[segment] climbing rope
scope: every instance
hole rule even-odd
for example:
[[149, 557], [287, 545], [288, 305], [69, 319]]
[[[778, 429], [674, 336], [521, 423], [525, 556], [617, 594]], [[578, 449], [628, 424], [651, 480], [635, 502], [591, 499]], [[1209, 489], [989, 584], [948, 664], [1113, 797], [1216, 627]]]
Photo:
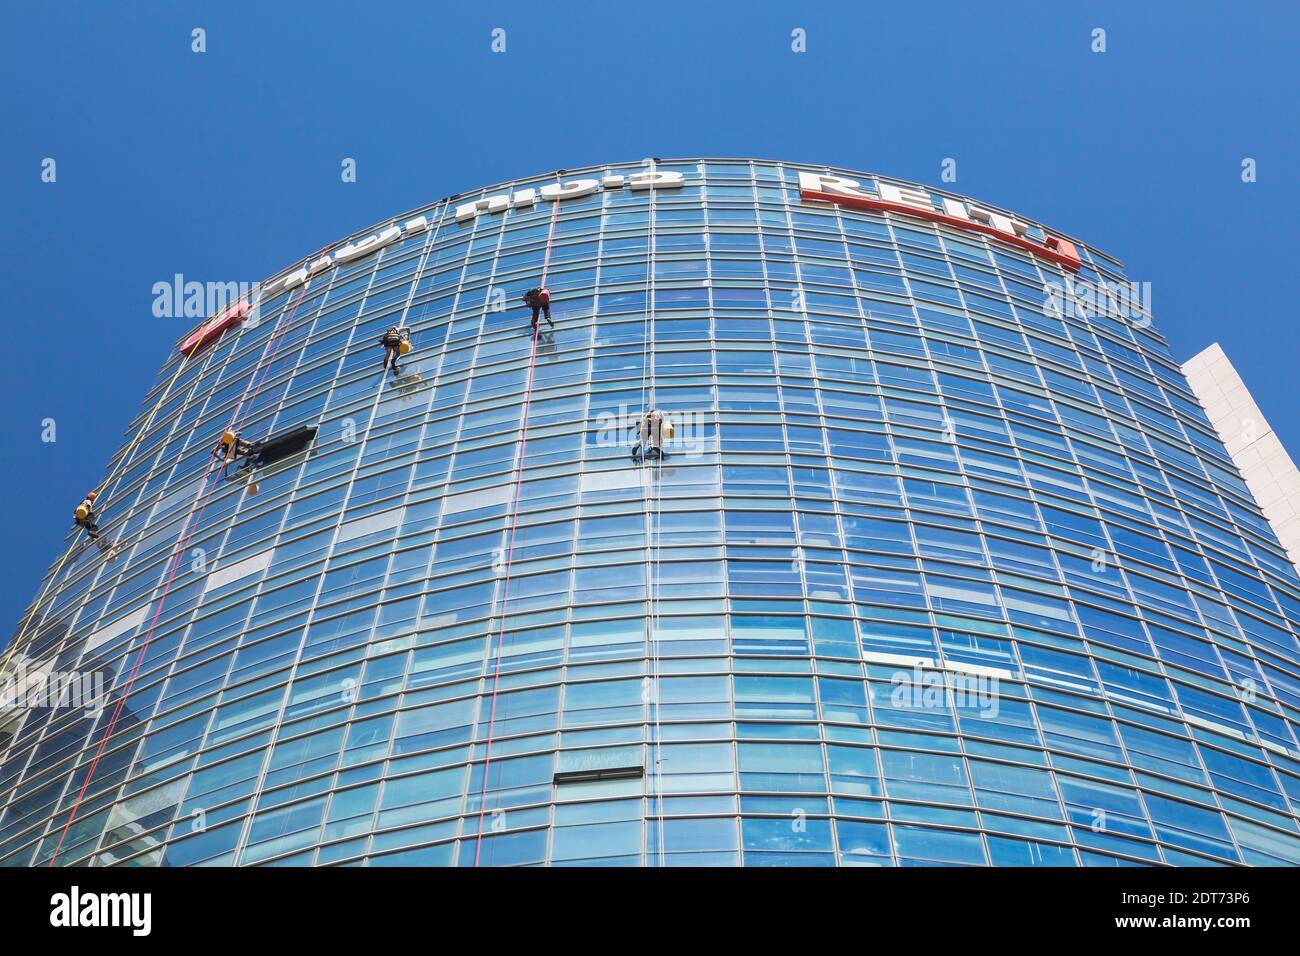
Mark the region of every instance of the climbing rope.
[[[23, 643], [28, 627], [40, 609], [50, 589], [58, 579], [67, 560], [83, 543], [79, 528], [71, 543], [57, 562], [32, 608], [24, 618], [17, 635], [0, 663], [0, 675], [5, 672], [13, 656]], [[149, 430], [158, 411], [167, 400], [173, 387], [187, 366], [191, 356], [184, 354], [174, 373], [146, 419], [101, 485], [106, 490], [125, 466], [136, 446]], [[102, 502], [97, 498], [97, 507], [103, 508]]]
[[[148, 626], [88, 769], [47, 865], [54, 866], [91, 784], [101, 759], [112, 737], [152, 640], [186, 548], [205, 511], [212, 477], [223, 471], [215, 458], [209, 458], [167, 566], [161, 590]], [[278, 343], [282, 337], [281, 330], [293, 321], [308, 286], [303, 284], [291, 310], [283, 309], [259, 357], [258, 365], [235, 406], [227, 430], [234, 429], [241, 411], [253, 385], [270, 355], [273, 342]]]
[[[659, 544], [662, 527], [661, 507], [661, 470], [664, 451], [663, 419], [659, 419], [658, 455], [649, 471], [648, 487], [642, 482], [646, 513], [647, 648], [651, 664], [651, 692], [648, 704], [653, 712], [652, 758], [654, 763], [654, 792], [657, 808], [657, 843], [660, 865], [664, 865], [664, 804], [662, 784], [661, 682], [658, 611], [660, 568]], [[656, 409], [656, 358], [653, 346], [656, 314], [654, 304], [655, 192], [652, 188], [649, 197], [647, 228], [647, 264], [646, 309], [643, 322], [643, 347], [642, 416], [647, 415]], [[648, 422], [646, 441], [650, 438], [652, 423]], [[646, 460], [642, 446], [642, 464]]]
[[87, 772], [47, 866], [54, 866], [60, 851], [75, 820], [101, 759], [114, 732], [150, 644], [179, 566], [181, 557], [197, 523], [194, 519], [196, 511], [200, 520], [206, 503], [204, 499], [215, 463], [210, 462], [202, 480], [170, 559], [162, 589], [146, 634], [139, 649]]
[[[381, 382], [359, 445], [355, 463], [351, 471], [331, 534], [330, 553], [336, 546], [366, 453], [368, 443], [388, 380], [388, 368], [386, 363], [381, 372]], [[449, 202], [444, 202], [437, 210], [437, 224], [428, 238], [410, 281], [410, 288], [398, 324], [404, 326], [418, 285], [428, 266]], [[306, 644], [305, 638], [299, 642], [286, 683], [291, 684], [298, 679]], [[269, 747], [256, 778], [258, 783], [253, 795], [255, 800], [265, 787], [271, 752]], [[250, 816], [245, 821], [236, 847], [241, 855], [247, 848], [248, 835], [252, 820]], [[283, 722], [291, 698], [287, 694], [281, 702], [272, 726], [279, 727]], [[363, 563], [356, 563], [348, 582], [349, 589], [356, 584]], [[316, 606], [324, 580], [322, 576], [312, 599], [312, 607]]]
[[656, 787], [658, 822], [658, 840], [659, 866], [665, 866], [664, 819], [664, 799], [662, 783], [663, 768], [661, 716], [661, 705], [660, 617], [659, 613], [661, 585], [660, 562], [660, 545], [662, 530], [662, 455], [656, 461], [652, 470], [653, 504], [652, 522], [654, 529], [652, 538], [653, 556], [653, 571], [650, 582], [649, 628], [652, 651], [655, 759]]
[[[101, 484], [106, 493], [97, 496], [96, 507], [103, 512], [110, 487], [129, 461], [135, 448], [149, 431], [158, 412], [167, 401], [173, 388], [197, 351], [183, 352], [181, 361], [145, 420]], [[28, 614], [24, 616], [18, 634], [11, 643], [0, 663], [0, 675], [6, 671], [12, 658], [22, 645], [28, 629], [41, 607], [50, 589], [58, 579], [66, 562], [83, 544], [80, 533], [75, 533], [73, 540], [57, 562]], [[304, 285], [299, 294], [299, 303], [308, 286]], [[210, 359], [213, 352], [206, 350]]]
[[[300, 287], [293, 303], [292, 310], [283, 310], [264, 347], [254, 371], [233, 410], [230, 421], [225, 431], [234, 433], [242, 440], [243, 434], [233, 431], [245, 404], [251, 408], [255, 406], [266, 380], [269, 376], [269, 368], [273, 363], [267, 361], [268, 357], [276, 355], [284, 335], [292, 325], [310, 284], [308, 281]], [[222, 472], [224, 477], [226, 468], [238, 457], [233, 454], [223, 462]], [[256, 486], [252, 484], [250, 470], [250, 493], [256, 493]]]
[[310, 284], [309, 281], [301, 286], [286, 321], [285, 316], [286, 310], [282, 310], [281, 315], [266, 342], [256, 368], [239, 401], [233, 409], [230, 428], [237, 421], [246, 401], [249, 406], [255, 405], [265, 381], [269, 376], [270, 363], [266, 361], [267, 357], [278, 352], [283, 337], [295, 320], [299, 308]]
[[[489, 774], [502, 662], [504, 655], [504, 646], [513, 557], [526, 457], [526, 449], [538, 343], [540, 335], [541, 319], [540, 314], [533, 333], [522, 416], [520, 445], [513, 498], [497, 636], [495, 642], [496, 651], [483, 773], [474, 860], [474, 867], [480, 866]], [[544, 258], [540, 288], [546, 288], [553, 242], [561, 198], [557, 195], [554, 199]]]

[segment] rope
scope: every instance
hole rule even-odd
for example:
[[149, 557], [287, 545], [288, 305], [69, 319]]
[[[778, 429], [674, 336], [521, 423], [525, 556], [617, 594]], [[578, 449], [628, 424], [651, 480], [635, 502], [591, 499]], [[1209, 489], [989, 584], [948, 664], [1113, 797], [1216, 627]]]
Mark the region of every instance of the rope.
[[265, 345], [256, 369], [232, 414], [232, 425], [237, 420], [246, 400], [250, 406], [256, 403], [269, 372], [269, 365], [266, 361], [268, 356], [278, 351], [280, 342], [295, 318], [310, 284], [309, 282], [302, 284], [286, 322], [284, 309]]
[[[57, 563], [31, 610], [25, 617], [19, 631], [0, 664], [0, 674], [5, 672], [13, 656], [22, 644], [28, 628], [53, 584], [57, 580], [67, 560], [83, 541], [78, 533]], [[136, 446], [150, 428], [158, 411], [166, 401], [172, 389], [189, 362], [191, 354], [183, 354], [182, 360], [143, 424], [102, 483], [102, 487], [107, 489], [120, 470], [124, 468]]]
[[[512, 511], [496, 647], [496, 653], [482, 783], [480, 794], [480, 809], [475, 847], [474, 866], [480, 865], [492, 744], [494, 739], [495, 721], [504, 645], [512, 566], [519, 510], [526, 459], [526, 449], [537, 351], [541, 325], [540, 317], [534, 326], [523, 412], [518, 470], [513, 497]], [[557, 195], [553, 206], [544, 259], [540, 288], [545, 288], [549, 270], [552, 246], [561, 198]]]
[[[144, 422], [101, 484], [105, 491], [105, 496], [97, 496], [97, 506], [102, 512], [104, 508], [103, 500], [117, 475], [130, 460], [132, 452], [152, 426], [155, 417], [170, 395], [172, 389], [196, 352], [183, 353], [180, 363]], [[77, 535], [56, 564], [40, 594], [21, 624], [18, 635], [10, 645], [0, 665], [0, 674], [4, 673], [14, 655], [22, 644], [28, 628], [67, 561], [81, 544], [81, 536]], [[304, 285], [299, 295], [299, 303], [308, 286]]]
[[[246, 403], [250, 407], [255, 405], [269, 372], [270, 364], [266, 359], [278, 352], [282, 340], [295, 318], [310, 285], [310, 280], [300, 287], [291, 310], [283, 309], [264, 347], [254, 371], [232, 412], [231, 418], [226, 430], [233, 430]], [[224, 477], [228, 466], [234, 462], [236, 455], [223, 462], [222, 472]]]
[[[53, 867], [74, 822], [103, 755], [113, 734], [152, 640], [180, 565], [182, 556], [206, 509], [208, 490], [213, 474], [225, 471], [215, 458], [209, 458], [197, 491], [173, 550], [161, 591], [148, 627], [96, 751], [47, 866]], [[227, 429], [233, 429], [255, 380], [259, 376], [268, 357], [273, 342], [278, 342], [282, 328], [295, 316], [307, 289], [306, 283], [300, 290], [292, 310], [282, 310], [276, 326], [264, 347], [256, 369], [234, 409]]]
[[[331, 531], [331, 553], [337, 542], [339, 531], [343, 525], [359, 473], [363, 465], [368, 443], [387, 382], [389, 369], [385, 366], [381, 372], [381, 381], [338, 512], [338, 517]], [[399, 322], [404, 324], [418, 285], [428, 266], [448, 204], [444, 202], [437, 210], [437, 224], [427, 238], [410, 281], [410, 289]], [[286, 683], [291, 684], [298, 679], [307, 644], [305, 639], [300, 639]], [[256, 777], [257, 785], [252, 795], [253, 799], [259, 798], [265, 787], [271, 754], [268, 748]], [[246, 850], [252, 820], [250, 816], [244, 820], [236, 847], [238, 856]], [[291, 695], [286, 695], [280, 703], [274, 723], [277, 728], [283, 723]], [[324, 580], [323, 575], [318, 581], [312, 597], [313, 608], [318, 602]], [[349, 588], [356, 583], [362, 565], [357, 563], [349, 580]], [[355, 327], [344, 352], [351, 347], [356, 338]], [[374, 280], [373, 276], [366, 291], [367, 299], [373, 290]], [[307, 627], [314, 621], [314, 614]], [[375, 270], [383, 268], [382, 263]]]
[[[653, 289], [652, 283], [653, 271], [653, 233], [654, 191], [652, 187], [648, 200], [646, 275], [646, 302], [643, 314], [643, 342], [642, 365], [641, 413], [642, 417], [652, 408], [647, 403], [647, 375], [653, 361], [653, 357], [650, 350], [653, 322], [651, 317]], [[638, 431], [638, 443], [640, 440], [640, 418], [637, 423]], [[653, 403], [653, 384], [650, 388], [650, 398]]]
[[652, 485], [654, 489], [654, 511], [651, 519], [654, 526], [653, 539], [653, 572], [650, 584], [650, 609], [649, 620], [653, 667], [656, 789], [658, 814], [658, 846], [660, 866], [665, 866], [664, 801], [662, 782], [662, 746], [660, 685], [661, 673], [659, 643], [660, 545], [662, 530], [662, 510], [661, 457], [655, 463], [652, 473]]
[[47, 866], [53, 867], [72, 825], [75, 821], [82, 802], [115, 729], [151, 641], [179, 566], [181, 557], [192, 533], [196, 511], [200, 520], [206, 504], [204, 497], [216, 462], [210, 462], [202, 480], [171, 558], [165, 581], [146, 635], [137, 654], [93, 759]]
[[[665, 865], [664, 804], [662, 781], [662, 750], [658, 605], [660, 555], [659, 548], [662, 527], [661, 504], [661, 470], [664, 451], [663, 422], [659, 422], [659, 455], [650, 472], [650, 488], [646, 495], [647, 521], [647, 617], [649, 650], [651, 658], [652, 692], [650, 703], [654, 714], [654, 776], [658, 823], [657, 834], [660, 867]], [[655, 242], [655, 193], [652, 188], [649, 198], [647, 242], [647, 303], [645, 339], [643, 346], [643, 415], [655, 410], [656, 365], [653, 347], [655, 312], [654, 306], [653, 257]], [[647, 382], [649, 403], [645, 403]]]

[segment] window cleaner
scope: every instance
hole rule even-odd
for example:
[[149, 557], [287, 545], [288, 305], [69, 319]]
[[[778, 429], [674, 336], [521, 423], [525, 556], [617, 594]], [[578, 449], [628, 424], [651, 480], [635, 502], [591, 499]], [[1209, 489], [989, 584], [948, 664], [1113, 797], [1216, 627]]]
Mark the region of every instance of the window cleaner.
[[663, 450], [663, 442], [673, 437], [676, 429], [660, 409], [655, 409], [645, 414], [639, 421], [637, 428], [637, 441], [633, 446], [631, 455], [633, 462], [640, 463], [645, 460], [666, 460], [667, 457]]
[[531, 326], [532, 332], [537, 333], [540, 312], [544, 315], [550, 327], [553, 330], [555, 326], [551, 316], [550, 301], [550, 291], [544, 287], [538, 288], [532, 288], [526, 291], [523, 297], [523, 302], [532, 309]]
[[391, 369], [395, 377], [401, 374], [397, 361], [399, 356], [407, 354], [411, 350], [410, 331], [408, 327], [390, 326], [379, 341], [385, 348], [384, 365], [385, 370]]
[[222, 434], [213, 450], [213, 456], [227, 463], [246, 457], [253, 448], [252, 443], [242, 439], [238, 434], [228, 427]]
[[[252, 459], [256, 450], [254, 443], [245, 440], [229, 427], [224, 430], [212, 452], [213, 457], [222, 463], [223, 476], [228, 480], [239, 478], [246, 474], [250, 475], [249, 482], [249, 494], [255, 494], [258, 489], [251, 477], [253, 463]], [[229, 466], [236, 461], [240, 463], [233, 476], [229, 474]]]
[[95, 520], [94, 501], [98, 493], [94, 491], [90, 491], [79, 505], [74, 509], [74, 518], [76, 524], [86, 530], [88, 537], [92, 540], [97, 540], [99, 536], [99, 530]]

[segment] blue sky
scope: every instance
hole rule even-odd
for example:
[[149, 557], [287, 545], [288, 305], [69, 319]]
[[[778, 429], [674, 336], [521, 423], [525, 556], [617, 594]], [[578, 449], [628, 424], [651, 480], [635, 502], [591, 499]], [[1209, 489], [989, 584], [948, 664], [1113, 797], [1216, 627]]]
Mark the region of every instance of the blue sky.
[[[510, 3], [26, 3], [7, 12], [0, 48], [10, 78], [1, 88], [0, 285], [10, 358], [0, 382], [0, 476], [8, 517], [0, 560], [0, 632], [11, 628], [60, 550], [73, 505], [99, 478], [171, 346], [193, 321], [154, 318], [152, 286], [178, 273], [202, 281], [256, 281], [344, 234], [429, 200], [520, 175], [647, 156], [746, 156], [826, 163], [938, 184], [944, 158], [957, 161], [956, 191], [1012, 209], [1087, 241], [1124, 261], [1130, 278], [1151, 283], [1154, 318], [1180, 361], [1219, 340], [1288, 448], [1300, 455], [1296, 306], [1288, 284], [1300, 235], [1294, 48], [1300, 13], [1291, 3], [800, 2]], [[206, 29], [207, 53], [191, 52], [191, 30]], [[491, 30], [506, 29], [506, 53], [491, 53]], [[1240, 181], [1245, 157], [1257, 160], [1258, 182]], [[340, 181], [345, 156], [357, 160], [357, 182]], [[793, 29], [806, 30], [807, 53], [791, 52]], [[57, 162], [57, 182], [40, 181], [45, 157]], [[40, 441], [45, 418], [57, 421], [57, 442]], [[1091, 52], [1093, 29], [1106, 30], [1106, 53]]]

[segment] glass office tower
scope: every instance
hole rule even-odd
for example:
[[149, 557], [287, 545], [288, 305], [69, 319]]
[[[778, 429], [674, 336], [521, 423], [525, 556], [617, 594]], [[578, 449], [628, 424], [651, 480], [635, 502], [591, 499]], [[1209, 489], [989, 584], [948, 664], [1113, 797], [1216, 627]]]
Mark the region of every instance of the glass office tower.
[[[552, 173], [448, 199], [385, 222], [296, 265], [186, 339], [162, 370], [103, 485], [101, 524], [110, 549], [82, 546], [48, 577], [18, 655], [28, 668], [108, 676], [104, 709], [10, 707], [0, 713], [0, 862], [19, 865], [976, 865], [1291, 864], [1300, 862], [1300, 582], [1144, 311], [1100, 297], [1080, 309], [1077, 288], [1124, 282], [1114, 259], [992, 207], [871, 175], [764, 161], [693, 159]], [[252, 441], [307, 434], [301, 446], [248, 474], [215, 472], [209, 449], [228, 424]], [[628, 454], [635, 418], [653, 405], [677, 427], [664, 460], [636, 465]], [[534, 339], [519, 297], [546, 275], [556, 328]], [[400, 377], [385, 378], [377, 338], [395, 323], [413, 330]]]

